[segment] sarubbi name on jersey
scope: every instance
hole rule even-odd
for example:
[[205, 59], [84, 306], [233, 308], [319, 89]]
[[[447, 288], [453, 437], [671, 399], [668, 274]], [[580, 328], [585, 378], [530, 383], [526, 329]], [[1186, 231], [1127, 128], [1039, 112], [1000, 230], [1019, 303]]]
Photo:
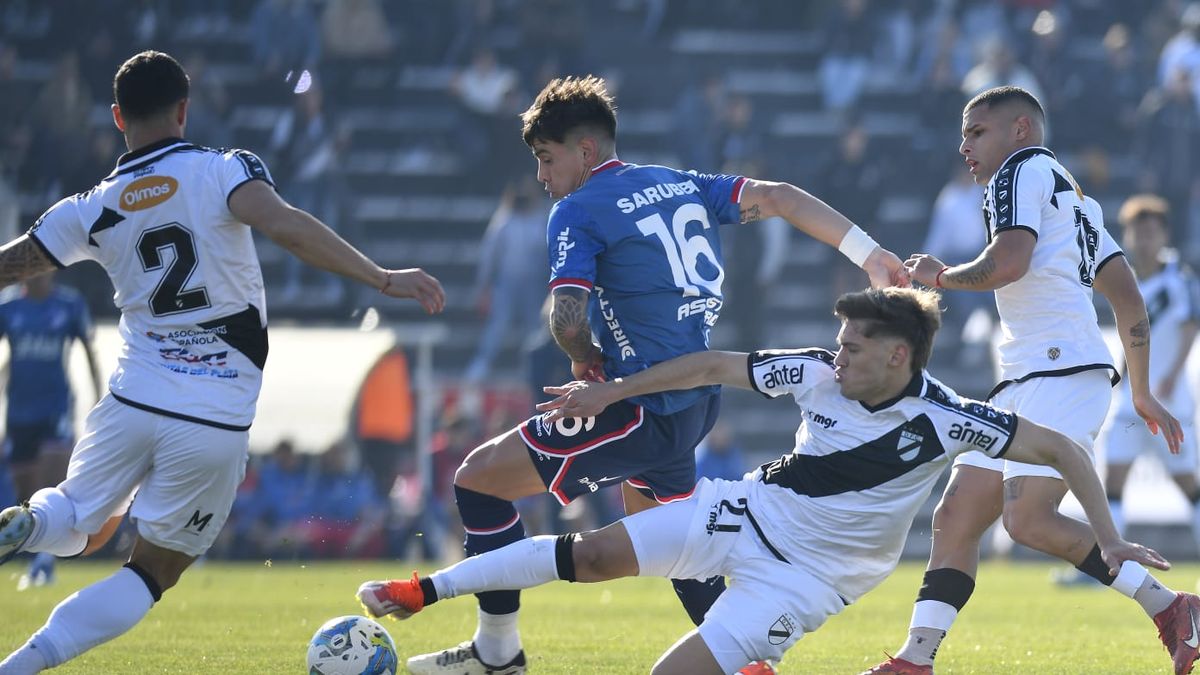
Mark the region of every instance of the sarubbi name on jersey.
[[983, 450], [990, 450], [998, 438], [997, 436], [990, 435], [983, 431], [977, 429], [973, 429], [971, 423], [967, 422], [965, 425], [957, 423], [953, 424], [948, 435], [952, 439], [962, 441], [968, 444], [973, 445]]
[[624, 214], [632, 213], [635, 209], [675, 197], [700, 192], [698, 187], [693, 181], [690, 180], [678, 183], [665, 183], [647, 187], [626, 197], [617, 200], [616, 205]]

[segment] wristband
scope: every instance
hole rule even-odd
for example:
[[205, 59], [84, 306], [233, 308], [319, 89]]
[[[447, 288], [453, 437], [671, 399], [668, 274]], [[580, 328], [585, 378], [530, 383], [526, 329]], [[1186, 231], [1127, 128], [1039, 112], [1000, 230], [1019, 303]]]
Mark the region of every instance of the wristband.
[[941, 284], [940, 280], [944, 272], [946, 272], [949, 266], [944, 266], [938, 273], [935, 278], [935, 282], [934, 286], [937, 288], [945, 288]]
[[837, 249], [857, 266], [861, 267], [870, 255], [878, 245], [874, 239], [855, 224], [847, 231]]

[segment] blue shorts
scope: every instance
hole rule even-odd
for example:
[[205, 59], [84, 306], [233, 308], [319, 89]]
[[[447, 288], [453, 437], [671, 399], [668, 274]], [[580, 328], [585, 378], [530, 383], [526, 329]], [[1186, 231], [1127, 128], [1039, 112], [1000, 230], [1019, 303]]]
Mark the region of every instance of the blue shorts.
[[39, 456], [43, 448], [49, 445], [58, 445], [70, 448], [73, 438], [73, 432], [68, 414], [50, 419], [32, 423], [9, 423], [7, 427], [4, 448], [11, 462], [16, 463], [31, 462]]
[[548, 490], [563, 506], [581, 495], [625, 480], [645, 495], [663, 503], [684, 499], [691, 495], [696, 483], [695, 448], [711, 429], [719, 413], [720, 395], [714, 395], [702, 399], [688, 408], [668, 415], [656, 415], [637, 405], [622, 401], [611, 405], [596, 417], [562, 419], [550, 424], [544, 422], [546, 415], [533, 416], [517, 428], [533, 462]]

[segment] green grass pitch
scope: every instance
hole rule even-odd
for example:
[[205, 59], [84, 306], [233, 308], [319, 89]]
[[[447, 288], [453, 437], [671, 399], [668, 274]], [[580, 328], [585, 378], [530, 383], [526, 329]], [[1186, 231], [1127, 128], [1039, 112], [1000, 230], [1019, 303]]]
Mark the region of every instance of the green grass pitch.
[[[107, 673], [303, 673], [306, 641], [325, 619], [360, 611], [352, 593], [363, 579], [404, 575], [408, 566], [376, 563], [238, 564], [209, 563], [192, 569], [139, 626], [126, 635], [52, 672], [63, 675]], [[1059, 589], [1047, 582], [1051, 564], [985, 563], [976, 593], [939, 655], [938, 673], [1143, 674], [1171, 672], [1169, 658], [1157, 641], [1154, 626], [1134, 603], [1109, 590]], [[656, 657], [690, 627], [665, 579], [632, 579], [593, 585], [552, 584], [523, 594], [522, 628], [532, 673], [646, 673]], [[858, 673], [901, 644], [922, 567], [906, 563], [882, 586], [794, 646], [782, 664], [782, 672], [809, 675]], [[61, 565], [57, 585], [17, 593], [14, 584], [22, 563], [7, 565], [0, 579], [0, 653], [15, 648], [42, 623], [54, 605], [81, 586], [113, 571], [115, 563], [69, 562]], [[471, 636], [476, 615], [473, 599], [463, 598], [440, 603], [406, 622], [385, 622], [403, 657], [456, 643]], [[1200, 567], [1187, 564], [1159, 577], [1177, 589], [1194, 590]]]

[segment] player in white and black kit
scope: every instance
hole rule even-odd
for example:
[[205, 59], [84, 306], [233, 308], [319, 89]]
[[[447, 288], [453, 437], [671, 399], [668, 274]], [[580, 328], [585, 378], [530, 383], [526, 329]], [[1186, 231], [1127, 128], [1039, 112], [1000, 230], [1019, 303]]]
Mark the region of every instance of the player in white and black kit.
[[528, 587], [555, 580], [592, 582], [633, 575], [704, 579], [715, 574], [729, 575], [732, 581], [701, 622], [662, 656], [652, 672], [686, 674], [733, 673], [753, 659], [779, 659], [795, 642], [882, 582], [897, 565], [910, 524], [940, 474], [954, 457], [970, 450], [1054, 466], [1065, 476], [1093, 520], [1107, 566], [1118, 568], [1128, 559], [1163, 567], [1166, 563], [1155, 552], [1121, 540], [1107, 514], [1103, 490], [1084, 449], [1066, 437], [1000, 408], [961, 397], [923, 371], [941, 315], [935, 291], [890, 288], [846, 294], [837, 301], [834, 312], [842, 321], [837, 354], [823, 349], [763, 351], [750, 354], [712, 351], [689, 354], [607, 383], [576, 382], [546, 390], [561, 396], [539, 406], [549, 424], [565, 416], [591, 419], [609, 404], [631, 396], [717, 384], [757, 390], [769, 397], [792, 396], [801, 410], [794, 451], [736, 481], [701, 479], [692, 498], [634, 514], [600, 531], [528, 539], [477, 556], [423, 578], [364, 584], [358, 595], [372, 614], [406, 617], [434, 601], [485, 590]]
[[114, 77], [113, 117], [129, 148], [112, 173], [90, 190], [64, 199], [49, 209], [26, 234], [0, 248], [0, 287], [83, 259], [101, 263], [113, 281], [123, 347], [107, 393], [87, 417], [84, 434], [73, 451], [65, 481], [0, 514], [0, 564], [22, 550], [64, 556], [83, 555], [102, 546], [127, 510], [137, 524], [137, 537], [128, 563], [113, 575], [79, 591], [58, 605], [44, 626], [0, 664], [0, 675], [23, 675], [54, 667], [133, 628], [193, 561], [207, 550], [226, 520], [247, 459], [248, 430], [253, 420], [268, 348], [263, 282], [250, 227], [256, 228], [306, 262], [375, 287], [394, 297], [416, 297], [428, 312], [441, 311], [445, 297], [437, 280], [418, 269], [395, 271], [382, 269], [308, 214], [290, 206], [275, 193], [269, 171], [254, 154], [241, 150], [212, 150], [183, 141], [189, 86], [187, 75], [171, 56], [148, 50], [125, 61]]
[[1152, 391], [1177, 415], [1184, 431], [1184, 440], [1178, 453], [1171, 453], [1163, 439], [1149, 434], [1137, 415], [1127, 385], [1117, 388], [1116, 403], [1097, 440], [1106, 464], [1105, 485], [1113, 518], [1119, 531], [1123, 531], [1124, 521], [1122, 502], [1123, 491], [1130, 467], [1140, 454], [1152, 451], [1157, 456], [1193, 507], [1192, 532], [1200, 549], [1200, 494], [1195, 475], [1197, 465], [1196, 446], [1192, 431], [1195, 403], [1185, 372], [1185, 365], [1200, 328], [1200, 283], [1181, 262], [1177, 251], [1169, 246], [1169, 208], [1165, 199], [1152, 195], [1137, 195], [1128, 199], [1121, 208], [1118, 219], [1123, 228], [1123, 246], [1135, 272], [1147, 308], [1153, 352], [1150, 362], [1150, 383]]
[[[1172, 452], [1177, 452], [1182, 438], [1179, 424], [1151, 393], [1149, 375], [1149, 327], [1145, 306], [1132, 272], [1119, 247], [1104, 228], [1102, 212], [1043, 144], [1045, 117], [1038, 99], [1018, 87], [997, 87], [975, 96], [964, 108], [960, 151], [977, 183], [986, 183], [984, 208], [988, 245], [975, 261], [951, 267], [928, 255], [913, 255], [905, 262], [915, 282], [957, 290], [994, 291], [1001, 325], [1000, 364], [1002, 381], [993, 389], [988, 401], [1060, 432], [1090, 450], [1110, 405], [1116, 370], [1101, 335], [1092, 301], [1093, 287], [1112, 305], [1126, 361], [1134, 408], [1153, 432], [1161, 431]], [[1200, 597], [1167, 589], [1138, 565], [1126, 565], [1115, 577], [1106, 565], [1087, 525], [1057, 512], [1068, 488], [1053, 469], [969, 453], [956, 459], [950, 481], [934, 514], [932, 552], [910, 623], [909, 638], [897, 655], [867, 673], [929, 674], [940, 643], [974, 590], [980, 536], [1000, 517], [1013, 540], [1072, 563], [1082, 572], [1134, 599], [1152, 617], [1179, 673], [1188, 672], [1200, 652], [1193, 627], [1200, 619]]]

